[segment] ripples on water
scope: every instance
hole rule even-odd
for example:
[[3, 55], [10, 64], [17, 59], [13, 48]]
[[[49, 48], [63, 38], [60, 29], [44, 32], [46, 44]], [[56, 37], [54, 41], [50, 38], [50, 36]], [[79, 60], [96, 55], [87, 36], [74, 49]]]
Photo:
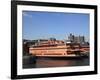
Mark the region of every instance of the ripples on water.
[[89, 58], [75, 59], [57, 59], [43, 58], [37, 58], [36, 61], [36, 63], [25, 65], [23, 65], [23, 68], [40, 68], [53, 67], [61, 67], [74, 66], [84, 66], [89, 65]]
[[38, 68], [42, 67], [40, 68], [45, 67], [58, 67], [71, 66], [82, 66], [89, 65], [89, 59], [87, 58], [83, 59], [79, 59], [67, 60], [57, 60], [53, 59], [55, 60], [49, 59], [37, 59], [36, 64], [37, 69]]

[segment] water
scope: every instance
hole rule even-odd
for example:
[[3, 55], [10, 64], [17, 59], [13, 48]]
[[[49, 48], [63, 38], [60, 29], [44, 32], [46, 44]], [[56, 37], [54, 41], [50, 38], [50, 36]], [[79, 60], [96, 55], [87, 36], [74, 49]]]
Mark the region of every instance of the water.
[[60, 60], [56, 59], [58, 60], [54, 59], [55, 60], [51, 59], [49, 59], [45, 58], [47, 59], [44, 58], [42, 59], [37, 59], [36, 64], [37, 69], [38, 68], [49, 67], [59, 67], [72, 66], [80, 66], [89, 65], [89, 59], [87, 58], [83, 59], [79, 59], [67, 60]]
[[[62, 67], [75, 66], [84, 66], [89, 65], [89, 58], [85, 58], [73, 59], [59, 59], [61, 58], [58, 59], [54, 58], [56, 59], [48, 58], [37, 58], [35, 63], [33, 63], [26, 65], [28, 64], [24, 65], [23, 64], [23, 68], [41, 68], [54, 67]], [[32, 62], [32, 61], [31, 60], [31, 62]]]

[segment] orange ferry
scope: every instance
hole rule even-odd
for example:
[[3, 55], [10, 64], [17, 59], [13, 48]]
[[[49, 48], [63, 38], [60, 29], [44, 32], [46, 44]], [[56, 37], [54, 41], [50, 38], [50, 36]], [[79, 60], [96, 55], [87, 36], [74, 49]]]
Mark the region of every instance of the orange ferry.
[[73, 57], [88, 56], [89, 54], [89, 46], [85, 46], [83, 47], [79, 45], [81, 44], [77, 43], [65, 43], [64, 41], [58, 40], [49, 40], [47, 41], [42, 41], [37, 43], [29, 48], [29, 53], [36, 56], [45, 57]]

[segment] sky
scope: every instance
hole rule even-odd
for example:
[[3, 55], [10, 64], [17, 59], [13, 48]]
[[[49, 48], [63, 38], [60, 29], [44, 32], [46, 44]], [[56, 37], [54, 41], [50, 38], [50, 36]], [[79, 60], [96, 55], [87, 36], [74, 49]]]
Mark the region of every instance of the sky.
[[38, 39], [47, 39], [52, 37], [58, 39], [58, 40], [62, 40], [67, 39], [68, 35], [71, 33], [77, 36], [79, 35], [84, 36], [88, 39], [89, 35], [89, 14], [77, 13], [69, 13], [65, 12], [67, 13], [61, 12], [45, 12], [41, 11], [43, 12], [36, 11], [38, 12], [34, 11], [23, 11], [22, 14], [22, 24], [23, 28], [22, 26], [23, 30], [22, 28], [23, 32], [22, 30], [23, 39], [33, 40]]

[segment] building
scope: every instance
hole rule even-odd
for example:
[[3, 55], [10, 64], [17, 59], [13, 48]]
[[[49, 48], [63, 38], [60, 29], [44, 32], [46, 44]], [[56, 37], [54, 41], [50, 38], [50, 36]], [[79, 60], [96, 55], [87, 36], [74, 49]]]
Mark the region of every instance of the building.
[[70, 42], [74, 42], [74, 35], [70, 34], [68, 37], [68, 39]]
[[71, 34], [68, 36], [68, 40], [73, 43], [81, 43], [79, 44], [84, 43], [87, 41], [85, 41], [85, 37], [83, 36], [76, 36]]

